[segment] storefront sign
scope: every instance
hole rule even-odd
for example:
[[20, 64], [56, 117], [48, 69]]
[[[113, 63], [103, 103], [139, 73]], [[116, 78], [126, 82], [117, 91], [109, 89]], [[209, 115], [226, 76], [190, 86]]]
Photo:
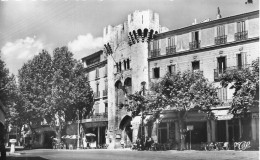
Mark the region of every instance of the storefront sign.
[[232, 114], [229, 114], [225, 115], [219, 115], [217, 116], [217, 120], [229, 120], [233, 118], [233, 115]]
[[175, 122], [177, 120], [171, 119], [161, 119], [160, 122]]
[[104, 121], [108, 121], [108, 118], [100, 117], [98, 118], [84, 119], [83, 118], [82, 123], [89, 122], [95, 122]]
[[252, 118], [257, 119], [259, 119], [259, 113], [252, 113]]

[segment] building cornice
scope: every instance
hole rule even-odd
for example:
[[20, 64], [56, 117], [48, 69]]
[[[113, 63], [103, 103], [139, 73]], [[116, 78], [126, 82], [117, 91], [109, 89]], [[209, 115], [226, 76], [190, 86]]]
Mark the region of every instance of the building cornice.
[[86, 72], [90, 72], [88, 71], [95, 69], [93, 68], [99, 67], [105, 64], [107, 64], [107, 60], [106, 60], [99, 62], [91, 65], [85, 68], [84, 71]]
[[184, 33], [188, 33], [188, 32], [201, 29], [210, 28], [212, 26], [220, 25], [221, 24], [225, 24], [229, 22], [234, 22], [239, 19], [247, 18], [252, 17], [259, 17], [259, 10], [255, 11], [242, 14], [232, 16], [218, 19], [207, 22], [200, 23], [193, 25], [178, 29], [169, 31], [167, 32], [162, 33], [155, 35], [154, 35], [153, 39], [155, 40], [165, 38], [171, 35], [179, 35]]
[[102, 54], [103, 52], [103, 50], [100, 50], [88, 56], [82, 58], [82, 61], [85, 61], [98, 56]]
[[244, 44], [252, 42], [259, 41], [259, 37], [253, 37], [255, 38], [251, 38], [243, 41], [237, 41], [226, 43], [227, 44], [217, 45], [209, 46], [194, 50], [189, 50], [178, 52], [174, 53], [176, 54], [168, 55], [162, 55], [155, 57], [150, 57], [149, 56], [148, 61], [152, 61], [168, 58], [174, 57], [187, 55], [196, 53], [201, 52], [209, 51], [212, 50], [219, 49], [227, 47], [234, 46], [242, 44]]

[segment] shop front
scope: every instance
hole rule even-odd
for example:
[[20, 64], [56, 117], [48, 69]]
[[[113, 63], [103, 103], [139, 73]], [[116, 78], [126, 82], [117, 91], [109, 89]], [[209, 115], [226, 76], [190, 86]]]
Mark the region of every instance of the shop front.
[[[92, 137], [93, 140], [93, 137], [95, 142], [96, 140], [96, 147], [102, 146], [106, 144], [106, 135], [108, 124], [107, 118], [95, 118], [91, 119], [86, 119], [82, 121], [82, 124], [85, 136], [87, 135], [85, 134], [91, 134], [89, 133], [96, 135]], [[88, 138], [87, 136], [86, 138]]]

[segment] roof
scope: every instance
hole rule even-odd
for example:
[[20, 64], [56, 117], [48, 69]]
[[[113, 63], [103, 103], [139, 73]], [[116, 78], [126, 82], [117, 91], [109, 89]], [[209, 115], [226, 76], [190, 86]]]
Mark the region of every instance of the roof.
[[82, 61], [85, 61], [98, 56], [102, 54], [103, 52], [103, 50], [100, 50], [88, 56], [82, 58]]
[[190, 31], [200, 29], [209, 28], [207, 27], [216, 25], [220, 24], [223, 24], [227, 22], [233, 21], [237, 19], [245, 18], [250, 17], [259, 17], [259, 10], [255, 10], [257, 11], [249, 12], [245, 13], [228, 17], [218, 19], [206, 22], [199, 23], [194, 25], [192, 25], [178, 29], [173, 30], [166, 32], [160, 33], [154, 36], [154, 39], [160, 39], [168, 37], [170, 35], [176, 35], [186, 33], [188, 32], [186, 31]]

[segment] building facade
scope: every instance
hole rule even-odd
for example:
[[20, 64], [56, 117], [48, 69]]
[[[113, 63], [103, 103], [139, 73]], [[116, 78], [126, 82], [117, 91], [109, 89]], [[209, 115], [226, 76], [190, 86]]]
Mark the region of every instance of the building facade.
[[[120, 148], [122, 140], [126, 146], [130, 146], [140, 135], [140, 128], [141, 120], [140, 116], [132, 118], [131, 113], [126, 110], [124, 106], [128, 102], [126, 95], [142, 90], [149, 91], [149, 84], [160, 80], [166, 73], [189, 70], [198, 70], [203, 71], [203, 75], [216, 85], [219, 89], [218, 94], [223, 103], [219, 107], [213, 108], [216, 118], [215, 120], [207, 121], [204, 113], [190, 112], [186, 120], [186, 124], [193, 127], [191, 143], [195, 146], [203, 142], [226, 142], [239, 141], [241, 137], [245, 137], [258, 144], [259, 136], [259, 115], [258, 106], [249, 113], [247, 117], [235, 117], [228, 113], [233, 91], [227, 88], [221, 88], [218, 79], [223, 72], [228, 69], [245, 67], [259, 56], [259, 11], [242, 14], [224, 18], [218, 13], [216, 20], [207, 20], [201, 23], [170, 31], [166, 28], [160, 26], [158, 14], [149, 10], [145, 11], [136, 11], [128, 16], [127, 21], [122, 24], [113, 27], [109, 26], [105, 27], [103, 32], [104, 48], [99, 54], [107, 58], [104, 63], [100, 61], [91, 67], [86, 66], [89, 77], [93, 79], [90, 83], [94, 91], [98, 92], [103, 80], [95, 78], [96, 66], [105, 64], [107, 72], [107, 77], [105, 77], [107, 90], [107, 99], [98, 99], [99, 103], [94, 106], [95, 110], [103, 111], [102, 106], [106, 102], [108, 117], [108, 124], [105, 137], [109, 148]], [[176, 112], [164, 110], [161, 114], [160, 119], [153, 123], [145, 123], [143, 128], [145, 135], [151, 137], [158, 143], [178, 142], [180, 138]], [[94, 57], [98, 53], [93, 53], [90, 57]], [[90, 59], [86, 57], [85, 62]]]
[[108, 93], [108, 84], [107, 71], [108, 73], [107, 66], [107, 57], [102, 50], [99, 51], [81, 59], [84, 65], [85, 71], [87, 75], [89, 82], [94, 94], [94, 101], [93, 112], [87, 119], [83, 119], [82, 122], [82, 128], [86, 134], [89, 133], [94, 133], [96, 136], [96, 141], [97, 145], [102, 145], [106, 143], [106, 139], [105, 138], [108, 125], [108, 99], [107, 101]]
[[[196, 145], [202, 142], [237, 142], [243, 140], [250, 140], [257, 145], [259, 140], [259, 115], [258, 106], [252, 108], [249, 114], [244, 117], [235, 117], [227, 111], [230, 107], [234, 90], [228, 88], [221, 88], [219, 81], [219, 77], [227, 70], [249, 67], [251, 63], [259, 57], [259, 11], [223, 18], [218, 14], [216, 20], [203, 22], [179, 29], [156, 35], [153, 40], [149, 45], [149, 56], [148, 60], [149, 68], [149, 78], [150, 82], [156, 82], [167, 73], [189, 70], [194, 71], [202, 71], [204, 76], [218, 88], [218, 95], [222, 103], [219, 107], [212, 108], [216, 119], [207, 122], [206, 116], [200, 113], [189, 113], [185, 124], [192, 125], [194, 129], [191, 133], [191, 143]], [[162, 122], [167, 123], [162, 126], [170, 126], [172, 122], [177, 123], [175, 113], [167, 115], [167, 119], [161, 121], [160, 126]], [[159, 143], [165, 143], [169, 139], [171, 131], [168, 127], [166, 134], [162, 135], [158, 134], [158, 139]], [[175, 132], [175, 140], [178, 140], [179, 132]], [[189, 143], [189, 136], [186, 137]]]

